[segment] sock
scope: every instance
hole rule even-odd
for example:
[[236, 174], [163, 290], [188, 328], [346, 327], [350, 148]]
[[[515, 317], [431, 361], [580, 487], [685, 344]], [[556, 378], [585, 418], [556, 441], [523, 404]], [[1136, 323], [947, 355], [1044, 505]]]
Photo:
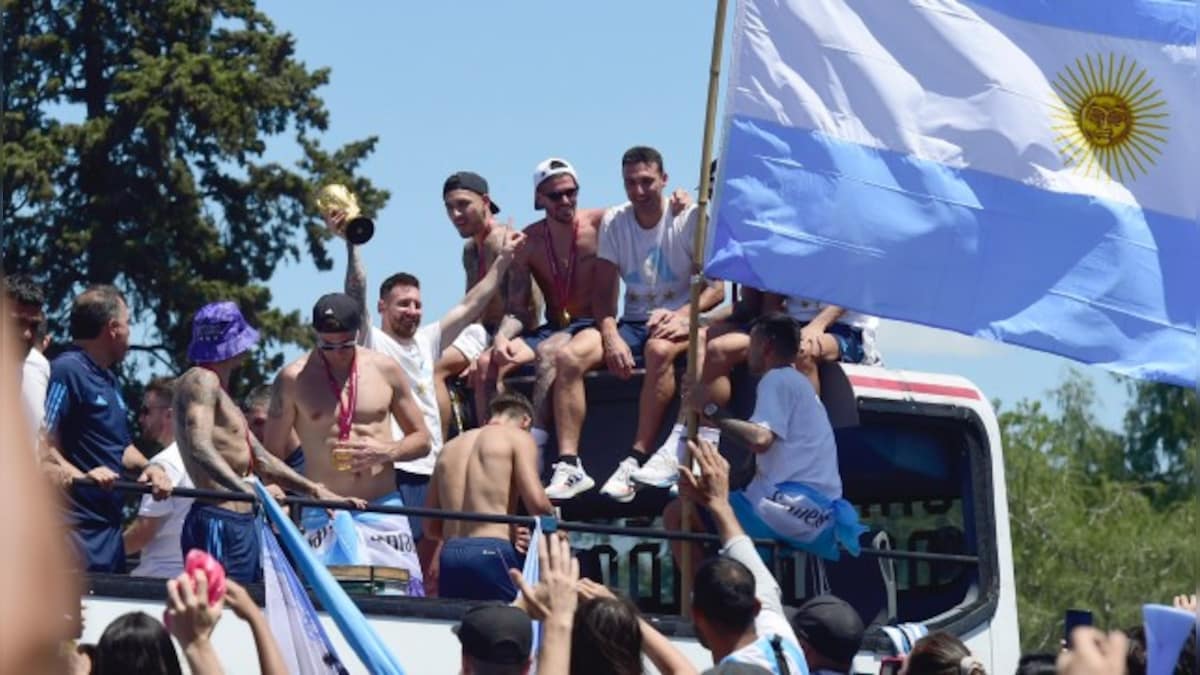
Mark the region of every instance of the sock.
[[530, 432], [534, 439], [536, 444], [540, 447], [546, 445], [549, 439], [549, 435], [547, 431], [538, 427], [532, 427]]
[[650, 455], [647, 453], [631, 448], [626, 456], [634, 458], [637, 462], [639, 467], [644, 466]]
[[558, 462], [565, 463], [577, 467], [581, 467], [579, 459], [577, 455], [562, 455], [558, 457]]

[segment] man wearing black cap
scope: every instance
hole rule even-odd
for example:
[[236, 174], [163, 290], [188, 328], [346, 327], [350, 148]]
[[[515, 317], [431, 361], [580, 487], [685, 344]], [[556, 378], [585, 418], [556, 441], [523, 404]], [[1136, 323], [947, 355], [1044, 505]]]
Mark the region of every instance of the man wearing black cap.
[[[393, 463], [423, 457], [429, 453], [430, 437], [403, 370], [393, 358], [359, 346], [356, 339], [363, 320], [358, 301], [345, 294], [333, 293], [321, 297], [314, 306], [312, 318], [317, 347], [284, 368], [275, 380], [265, 433], [268, 448], [277, 455], [287, 451], [289, 431], [295, 430], [305, 451], [305, 471], [310, 478], [344, 494], [379, 505], [404, 506], [395, 484]], [[312, 508], [302, 511], [302, 525], [319, 558], [328, 565], [375, 565], [406, 569], [410, 575], [409, 594], [422, 595], [421, 572], [408, 520], [405, 516], [338, 512], [331, 519], [325, 509]], [[340, 542], [339, 535], [355, 531], [358, 542]], [[393, 436], [393, 419], [401, 426], [402, 438]]]
[[473, 607], [464, 614], [461, 623], [454, 629], [462, 646], [462, 661], [461, 672], [465, 675], [524, 675], [531, 668], [532, 626], [529, 616], [516, 607], [500, 604], [486, 604]]
[[802, 605], [792, 617], [791, 622], [812, 674], [843, 675], [850, 673], [853, 659], [861, 647], [864, 634], [864, 625], [856, 610], [846, 602], [832, 595], [822, 595], [811, 598]]
[[[481, 281], [502, 250], [506, 231], [511, 230], [511, 220], [503, 227], [497, 225], [494, 216], [502, 210], [490, 196], [487, 180], [474, 172], [460, 171], [447, 178], [443, 186], [443, 200], [448, 217], [464, 241], [462, 259], [468, 291]], [[447, 435], [450, 417], [450, 399], [445, 380], [461, 375], [476, 361], [485, 371], [490, 358], [491, 339], [504, 316], [507, 299], [507, 273], [501, 280], [499, 291], [491, 296], [475, 324], [471, 324], [443, 351], [435, 369], [434, 381], [443, 436]], [[482, 377], [472, 377], [476, 398], [476, 412], [480, 421], [486, 417], [487, 397]], [[536, 314], [540, 311], [541, 296], [535, 292], [529, 299], [531, 313]], [[481, 370], [477, 368], [471, 373], [478, 374]]]

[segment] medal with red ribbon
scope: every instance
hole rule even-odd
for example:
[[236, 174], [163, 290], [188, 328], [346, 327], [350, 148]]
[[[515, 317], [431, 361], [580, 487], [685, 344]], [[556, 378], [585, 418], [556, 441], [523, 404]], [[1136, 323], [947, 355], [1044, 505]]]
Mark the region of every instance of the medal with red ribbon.
[[343, 386], [338, 383], [325, 356], [320, 354], [331, 392], [338, 401], [336, 412], [340, 442], [349, 440], [356, 403], [358, 378], [357, 373], [357, 355], [351, 360], [349, 373], [345, 387], [346, 395], [342, 396]]
[[548, 220], [546, 224], [547, 242], [546, 255], [553, 279], [553, 287], [559, 310], [557, 319], [561, 328], [565, 328], [571, 322], [571, 316], [567, 308], [577, 256], [578, 218], [574, 221], [567, 262], [565, 271], [561, 270], [555, 250], [551, 226]]

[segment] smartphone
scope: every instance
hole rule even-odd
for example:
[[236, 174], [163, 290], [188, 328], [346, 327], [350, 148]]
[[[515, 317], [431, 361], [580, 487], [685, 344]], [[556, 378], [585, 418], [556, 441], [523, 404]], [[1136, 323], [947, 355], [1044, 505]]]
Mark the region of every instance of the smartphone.
[[879, 675], [898, 675], [902, 668], [904, 663], [904, 656], [885, 656], [880, 663]]
[[1064, 640], [1068, 649], [1072, 648], [1071, 639], [1071, 634], [1074, 629], [1079, 626], [1089, 626], [1093, 625], [1093, 615], [1090, 611], [1074, 609], [1069, 609], [1065, 611], [1064, 622]]

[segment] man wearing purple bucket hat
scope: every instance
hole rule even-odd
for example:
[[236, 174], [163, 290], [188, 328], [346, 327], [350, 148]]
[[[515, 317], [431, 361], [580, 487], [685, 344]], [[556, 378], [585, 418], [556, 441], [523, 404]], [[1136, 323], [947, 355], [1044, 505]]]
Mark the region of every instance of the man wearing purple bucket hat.
[[[259, 333], [246, 322], [235, 303], [226, 301], [207, 304], [196, 313], [188, 356], [194, 365], [178, 379], [175, 392], [176, 438], [188, 472], [197, 488], [253, 493], [246, 481], [254, 474], [268, 482], [324, 500], [346, 501], [360, 507], [364, 501], [344, 498], [292, 471], [284, 462], [267, 452], [251, 432], [240, 408], [226, 391], [232, 373], [259, 339]], [[261, 579], [261, 544], [252, 502], [203, 500], [197, 499], [190, 509], [181, 534], [181, 545], [184, 555], [194, 547], [206, 551], [222, 562], [229, 577], [244, 583]]]

